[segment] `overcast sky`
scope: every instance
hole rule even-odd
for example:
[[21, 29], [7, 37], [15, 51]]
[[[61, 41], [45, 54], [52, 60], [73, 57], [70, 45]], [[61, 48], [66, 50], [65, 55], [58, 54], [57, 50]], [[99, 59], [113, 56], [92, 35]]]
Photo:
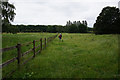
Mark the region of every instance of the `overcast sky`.
[[113, 6], [118, 7], [118, 3], [120, 0], [9, 0], [9, 2], [14, 4], [16, 8], [16, 15], [13, 24], [25, 24], [25, 25], [29, 24], [38, 25], [36, 24], [43, 25], [66, 25], [66, 21], [70, 20], [71, 21], [78, 21], [87, 20], [88, 24], [89, 27], [93, 27], [93, 23], [94, 24], [97, 17], [103, 8], [107, 6]]

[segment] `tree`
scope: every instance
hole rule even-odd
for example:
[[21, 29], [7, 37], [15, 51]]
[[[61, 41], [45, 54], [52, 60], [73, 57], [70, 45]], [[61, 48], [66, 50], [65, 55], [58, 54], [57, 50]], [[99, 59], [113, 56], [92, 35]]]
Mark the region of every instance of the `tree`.
[[87, 33], [87, 26], [83, 24], [80, 24], [78, 27], [78, 32], [81, 33]]
[[74, 21], [72, 22], [69, 20], [66, 25], [65, 29], [65, 33], [66, 32], [70, 33], [68, 32], [73, 33], [86, 33], [87, 31], [87, 21], [82, 21], [82, 23], [79, 21]]
[[[1, 5], [1, 9], [2, 9], [2, 29], [3, 29], [3, 32], [10, 32], [15, 30], [13, 30], [15, 28], [11, 27], [11, 22], [13, 22], [14, 18], [16, 14], [15, 13], [14, 10], [15, 10], [15, 6], [13, 4], [10, 4], [9, 2], [1, 2], [3, 4]], [[10, 27], [11, 27], [11, 28]], [[12, 30], [11, 30], [12, 29]]]
[[114, 7], [108, 7], [110, 6], [103, 8], [102, 12], [101, 12], [97, 18], [96, 23], [94, 25], [94, 33], [97, 34], [109, 34], [116, 33], [120, 33], [120, 10], [118, 8]]
[[77, 33], [78, 31], [76, 24], [73, 24], [69, 26], [69, 32], [72, 33]]
[[85, 19], [85, 26], [87, 26], [87, 21]]

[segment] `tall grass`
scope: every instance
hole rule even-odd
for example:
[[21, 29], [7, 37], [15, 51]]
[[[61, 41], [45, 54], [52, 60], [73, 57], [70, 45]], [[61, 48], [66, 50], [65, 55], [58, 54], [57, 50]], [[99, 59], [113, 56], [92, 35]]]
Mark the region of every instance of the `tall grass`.
[[[11, 34], [7, 34], [3, 33], [2, 38], [2, 43], [3, 41], [2, 47], [4, 48], [14, 46], [18, 44], [18, 43], [23, 44], [29, 42], [33, 42], [33, 40], [40, 40], [40, 38], [43, 38], [44, 41], [44, 37], [45, 38], [55, 35], [55, 34], [50, 33], [52, 34], [44, 33], [25, 33]], [[12, 57], [17, 57], [17, 49], [12, 49], [14, 50], [7, 51], [3, 53], [2, 54], [2, 62], [4, 62], [8, 60], [14, 58]], [[3, 68], [2, 73], [3, 71], [3, 76], [4, 78], [6, 74], [7, 74], [12, 70], [16, 69], [17, 67], [17, 61], [16, 61], [12, 63], [7, 66], [8, 67]], [[34, 48], [33, 47], [33, 44], [29, 44], [31, 45], [23, 46], [21, 48], [21, 52], [22, 54], [30, 49]], [[33, 52], [29, 53], [30, 54], [23, 56], [25, 57], [22, 57], [21, 61], [23, 62], [24, 61], [33, 55]], [[36, 47], [39, 43], [40, 45], [40, 42], [36, 42], [35, 46], [36, 44]]]
[[[36, 55], [36, 57], [21, 68], [22, 69], [14, 73], [11, 77], [12, 78], [117, 78], [118, 76], [118, 40], [117, 35], [103, 35], [85, 34], [72, 34], [64, 33], [63, 36], [63, 42], [61, 41], [57, 38], [55, 40], [48, 44], [47, 48], [40, 53], [41, 54]], [[18, 34], [24, 37], [22, 39], [27, 38], [23, 36], [27, 34]], [[38, 34], [33, 34], [36, 35]], [[4, 36], [6, 36], [5, 34]], [[20, 39], [22, 38], [18, 38]], [[4, 45], [4, 42], [3, 43]]]

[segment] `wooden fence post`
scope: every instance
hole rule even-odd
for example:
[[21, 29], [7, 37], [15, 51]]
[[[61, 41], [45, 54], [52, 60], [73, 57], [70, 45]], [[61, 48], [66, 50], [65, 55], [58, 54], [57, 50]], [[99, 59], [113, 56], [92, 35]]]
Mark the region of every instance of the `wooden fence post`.
[[41, 49], [40, 49], [42, 52], [42, 37], [40, 40], [41, 45]]
[[35, 57], [35, 40], [33, 40], [33, 53], [34, 53], [33, 57]]
[[46, 37], [45, 39], [45, 49], [46, 47]]
[[18, 68], [20, 68], [21, 58], [21, 44], [17, 44], [17, 46], [18, 58], [17, 57], [18, 61]]

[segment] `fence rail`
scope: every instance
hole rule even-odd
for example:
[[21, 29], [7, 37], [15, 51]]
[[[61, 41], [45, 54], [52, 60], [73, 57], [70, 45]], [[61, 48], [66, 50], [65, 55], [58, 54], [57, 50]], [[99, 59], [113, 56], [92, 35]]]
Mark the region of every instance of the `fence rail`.
[[22, 56], [24, 56], [32, 51], [34, 49], [29, 49], [29, 50], [23, 53]]
[[[40, 40], [33, 40], [33, 42], [29, 42], [22, 44], [20, 44], [20, 43], [15, 46], [10, 47], [6, 48], [0, 49], [0, 52], [4, 52], [10, 50], [17, 49], [17, 55], [18, 53], [17, 57], [11, 58], [13, 59], [8, 60], [5, 62], [1, 64], [0, 65], [0, 69], [15, 61], [17, 60], [18, 64], [18, 66], [19, 68], [21, 64], [25, 64], [26, 63], [30, 60], [36, 56], [36, 54], [40, 53], [42, 51], [43, 47], [44, 44], [44, 48], [46, 48], [46, 44], [53, 40], [56, 36], [57, 37], [58, 34], [51, 37], [45, 38], [44, 39], [40, 38]], [[33, 48], [30, 49], [22, 54], [21, 51], [21, 47], [24, 46], [31, 45], [29, 44], [33, 44]], [[33, 51], [33, 55], [27, 59], [27, 60], [22, 63], [21, 62], [21, 57], [22, 57], [30, 53], [32, 51]], [[40, 44], [36, 46], [35, 44], [36, 42], [40, 42]], [[40, 48], [37, 52], [36, 49], [38, 48]], [[44, 41], [43, 42], [43, 40], [44, 40]], [[10, 73], [11, 73], [11, 72], [10, 71]]]
[[5, 62], [0, 65], [0, 68], [4, 67], [13, 62], [18, 59], [16, 58], [18, 57], [15, 57]]
[[15, 46], [10, 47], [1, 49], [0, 50], [2, 52], [3, 52], [14, 49], [17, 47]]

